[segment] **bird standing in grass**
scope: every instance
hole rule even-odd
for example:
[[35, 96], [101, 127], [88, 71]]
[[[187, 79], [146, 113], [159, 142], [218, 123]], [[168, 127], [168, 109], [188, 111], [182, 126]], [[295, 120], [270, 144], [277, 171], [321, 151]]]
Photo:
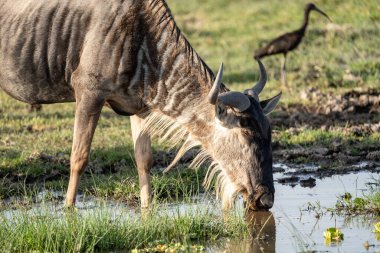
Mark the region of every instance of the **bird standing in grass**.
[[38, 112], [42, 110], [42, 105], [38, 104], [33, 104], [29, 106], [28, 112], [30, 113], [34, 112]]
[[288, 52], [293, 50], [297, 48], [300, 43], [305, 35], [305, 33], [309, 23], [309, 19], [311, 11], [315, 11], [320, 13], [331, 21], [330, 17], [325, 13], [314, 5], [312, 2], [306, 5], [304, 13], [304, 20], [302, 25], [299, 29], [292, 32], [286, 33], [278, 37], [262, 48], [258, 49], [254, 54], [254, 59], [261, 59], [267, 56], [279, 54], [283, 54], [284, 56], [282, 63], [281, 72], [281, 81], [284, 86], [286, 85], [286, 57]]

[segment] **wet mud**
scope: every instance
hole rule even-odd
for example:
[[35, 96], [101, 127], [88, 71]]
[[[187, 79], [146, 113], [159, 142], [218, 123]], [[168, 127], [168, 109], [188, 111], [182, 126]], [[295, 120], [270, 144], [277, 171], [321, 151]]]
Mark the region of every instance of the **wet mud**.
[[341, 95], [335, 95], [331, 93], [326, 94], [316, 89], [312, 88], [305, 91], [301, 92], [301, 97], [302, 103], [291, 104], [287, 106], [281, 106], [277, 109], [275, 114], [270, 118], [273, 126], [287, 128], [294, 128], [302, 126], [327, 130], [337, 127], [346, 127], [350, 131], [356, 132], [360, 135], [372, 132], [378, 132], [380, 129], [379, 115], [380, 115], [380, 90], [355, 91], [351, 91]]
[[[306, 129], [310, 129], [326, 131], [339, 131], [357, 137], [364, 137], [380, 132], [380, 91], [376, 90], [358, 91], [351, 91], [342, 95], [326, 94], [316, 89], [310, 89], [301, 93], [301, 103], [281, 107], [270, 117], [271, 123], [274, 129], [287, 129], [286, 131], [291, 135], [299, 134]], [[273, 142], [273, 148], [274, 160], [280, 163], [293, 165], [310, 163], [318, 166], [318, 169], [311, 171], [306, 171], [303, 169], [296, 170], [292, 176], [306, 175], [311, 174], [316, 177], [320, 178], [337, 174], [343, 174], [360, 171], [367, 171], [378, 172], [380, 165], [380, 143], [375, 143], [369, 144], [358, 141], [346, 140], [339, 138], [335, 138], [329, 143], [322, 144], [322, 142], [310, 147], [295, 146], [291, 147], [282, 146], [279, 142]], [[274, 136], [279, 133], [274, 130]]]

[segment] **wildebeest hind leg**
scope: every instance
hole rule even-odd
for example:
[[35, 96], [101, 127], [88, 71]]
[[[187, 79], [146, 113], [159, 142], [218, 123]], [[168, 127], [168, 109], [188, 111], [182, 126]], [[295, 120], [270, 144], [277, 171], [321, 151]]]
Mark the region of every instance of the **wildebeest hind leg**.
[[88, 163], [91, 144], [92, 140], [99, 118], [105, 99], [96, 93], [91, 91], [86, 91], [76, 95], [76, 107], [74, 131], [72, 150], [70, 162], [70, 177], [66, 200], [66, 206], [69, 207], [75, 205], [75, 200], [78, 188], [80, 177]]
[[150, 170], [152, 166], [153, 162], [153, 158], [151, 144], [151, 139], [148, 133], [142, 131], [144, 119], [137, 116], [132, 116], [131, 119], [132, 133], [134, 144], [135, 159], [136, 161], [139, 177], [140, 190], [141, 204], [141, 208], [148, 208], [150, 204], [152, 192], [151, 191], [151, 187]]

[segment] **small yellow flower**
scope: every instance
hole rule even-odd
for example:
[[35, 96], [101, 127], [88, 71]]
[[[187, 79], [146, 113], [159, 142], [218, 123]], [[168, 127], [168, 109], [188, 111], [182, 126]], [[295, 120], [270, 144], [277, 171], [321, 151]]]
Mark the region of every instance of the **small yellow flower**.
[[375, 233], [380, 233], [380, 223], [379, 221], [376, 225], [375, 223]]
[[325, 239], [331, 240], [332, 236], [331, 232], [329, 231], [325, 231], [324, 234]]
[[326, 244], [330, 244], [332, 241], [337, 242], [338, 242], [344, 239], [344, 235], [339, 229], [335, 228], [328, 228], [324, 233], [325, 241], [326, 239]]

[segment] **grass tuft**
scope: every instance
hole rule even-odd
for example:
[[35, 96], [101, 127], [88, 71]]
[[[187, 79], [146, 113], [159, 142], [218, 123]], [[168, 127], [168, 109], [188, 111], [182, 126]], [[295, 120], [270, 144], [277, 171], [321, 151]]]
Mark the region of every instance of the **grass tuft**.
[[116, 215], [113, 211], [102, 208], [87, 211], [86, 213], [72, 211], [62, 212], [47, 209], [43, 211], [39, 210], [35, 212], [23, 210], [11, 213], [1, 212], [0, 217], [0, 252], [85, 252], [119, 250], [128, 250], [145, 247], [156, 241], [164, 243], [178, 242], [184, 244], [189, 244], [203, 240], [215, 240], [222, 237], [234, 237], [241, 236], [247, 233], [247, 228], [242, 217], [235, 213], [231, 213], [226, 217], [216, 213], [214, 207], [186, 209], [185, 213], [181, 212], [179, 207], [173, 210], [160, 204], [160, 207], [138, 218], [131, 212], [127, 212]]

